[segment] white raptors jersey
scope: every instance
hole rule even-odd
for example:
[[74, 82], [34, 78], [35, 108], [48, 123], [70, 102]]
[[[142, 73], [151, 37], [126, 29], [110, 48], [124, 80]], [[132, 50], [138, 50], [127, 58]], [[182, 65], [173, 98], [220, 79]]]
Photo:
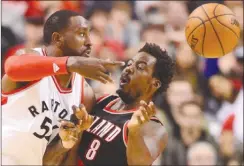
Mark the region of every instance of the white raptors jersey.
[[[74, 74], [72, 80], [72, 89], [64, 89], [60, 87], [54, 76], [50, 76], [43, 78], [39, 81], [35, 81], [27, 87], [18, 90], [10, 94], [2, 94], [7, 97], [7, 103], [2, 106], [2, 152], [4, 156], [9, 156], [19, 165], [42, 165], [42, 159], [47, 145], [58, 133], [60, 123], [59, 119], [65, 119], [69, 120], [71, 115], [73, 112], [72, 105], [78, 106], [82, 101], [84, 92], [83, 88], [85, 79], [78, 74]], [[45, 51], [40, 48], [36, 49], [42, 56], [45, 56]], [[55, 70], [59, 69], [54, 64]]]

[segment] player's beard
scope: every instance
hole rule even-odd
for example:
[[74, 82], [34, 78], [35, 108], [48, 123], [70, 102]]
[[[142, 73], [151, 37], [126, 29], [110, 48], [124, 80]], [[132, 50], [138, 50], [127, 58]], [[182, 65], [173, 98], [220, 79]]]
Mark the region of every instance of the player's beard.
[[66, 42], [64, 42], [63, 49], [62, 47], [63, 53], [65, 56], [81, 56], [78, 52], [70, 48]]
[[128, 104], [132, 104], [135, 103], [140, 95], [141, 94], [137, 93], [136, 97], [134, 97], [128, 93], [122, 90], [123, 89], [118, 89], [116, 92], [121, 99], [124, 103], [130, 105]]

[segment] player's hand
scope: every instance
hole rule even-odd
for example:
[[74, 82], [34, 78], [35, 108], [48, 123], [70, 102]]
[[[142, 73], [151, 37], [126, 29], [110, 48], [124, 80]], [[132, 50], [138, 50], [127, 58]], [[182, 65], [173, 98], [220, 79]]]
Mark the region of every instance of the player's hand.
[[124, 66], [125, 64], [125, 63], [121, 61], [117, 61], [105, 60], [95, 58], [79, 57], [69, 57], [67, 61], [67, 67], [69, 72], [74, 72], [78, 73], [83, 76], [87, 78], [99, 81], [103, 83], [112, 82], [113, 82], [112, 78], [107, 74], [111, 68], [111, 67], [120, 66]]
[[60, 131], [59, 132], [59, 136], [60, 136], [63, 147], [67, 149], [71, 149], [76, 143], [78, 139], [79, 134], [79, 130], [78, 129], [75, 125], [75, 124], [69, 121], [61, 121]]
[[150, 118], [156, 114], [155, 107], [153, 102], [151, 102], [148, 104], [144, 101], [142, 101], [141, 100], [139, 109], [135, 111], [130, 120], [128, 123], [128, 126], [129, 132], [135, 133], [139, 131], [139, 130], [146, 122], [150, 121]]
[[88, 114], [84, 105], [82, 104], [81, 103], [79, 107], [73, 106], [72, 107], [74, 113], [71, 117], [71, 120], [76, 126], [79, 130], [79, 132], [81, 132], [88, 129], [90, 127], [94, 120], [94, 117], [93, 116]]

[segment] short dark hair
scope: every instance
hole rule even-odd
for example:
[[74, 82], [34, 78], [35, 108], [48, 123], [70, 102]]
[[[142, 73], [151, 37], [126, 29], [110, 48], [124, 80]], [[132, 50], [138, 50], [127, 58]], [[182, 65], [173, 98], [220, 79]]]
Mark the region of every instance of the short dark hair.
[[50, 44], [52, 39], [52, 34], [55, 32], [59, 32], [68, 26], [69, 20], [71, 17], [76, 16], [80, 16], [80, 14], [76, 12], [68, 10], [59, 10], [52, 14], [47, 20], [44, 25], [43, 38], [45, 44]]
[[145, 52], [156, 58], [156, 63], [154, 67], [154, 71], [153, 76], [160, 80], [161, 84], [161, 87], [156, 91], [155, 95], [166, 91], [169, 86], [169, 84], [171, 81], [174, 74], [174, 64], [175, 64], [171, 58], [169, 56], [166, 50], [162, 50], [159, 46], [153, 43], [147, 43], [137, 52]]

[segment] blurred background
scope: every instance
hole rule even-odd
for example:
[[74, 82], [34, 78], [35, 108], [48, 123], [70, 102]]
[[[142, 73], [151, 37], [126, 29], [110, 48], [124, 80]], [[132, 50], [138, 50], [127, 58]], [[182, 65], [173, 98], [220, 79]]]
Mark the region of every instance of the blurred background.
[[[167, 128], [169, 133], [169, 141], [165, 152], [155, 161], [154, 165], [243, 165], [243, 1], [210, 1], [224, 4], [230, 8], [236, 15], [242, 29], [242, 33], [239, 45], [233, 52], [219, 59], [205, 59], [193, 53], [185, 40], [184, 31], [186, 21], [190, 13], [196, 8], [207, 2], [197, 1], [97, 1], [31, 1], [2, 1], [2, 23], [1, 27], [2, 33], [2, 45], [1, 49], [2, 57], [2, 75], [4, 74], [3, 65], [6, 58], [13, 55], [17, 50], [25, 47], [30, 48], [42, 46], [42, 37], [43, 25], [48, 16], [54, 12], [61, 9], [67, 9], [76, 11], [80, 13], [91, 22], [92, 26], [90, 37], [93, 44], [91, 56], [107, 59], [107, 58], [126, 61], [135, 55], [139, 48], [146, 42], [152, 42], [157, 44], [166, 49], [170, 55], [176, 62], [176, 74], [168, 90], [165, 94], [158, 95], [156, 99], [157, 111], [158, 116]], [[114, 93], [117, 88], [115, 84], [101, 84], [97, 82], [89, 81], [95, 92], [99, 95], [106, 93]], [[112, 73], [114, 80], [118, 81], [121, 68], [116, 68]]]

